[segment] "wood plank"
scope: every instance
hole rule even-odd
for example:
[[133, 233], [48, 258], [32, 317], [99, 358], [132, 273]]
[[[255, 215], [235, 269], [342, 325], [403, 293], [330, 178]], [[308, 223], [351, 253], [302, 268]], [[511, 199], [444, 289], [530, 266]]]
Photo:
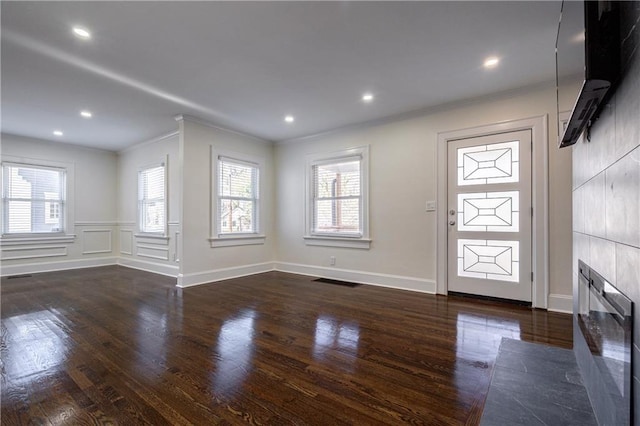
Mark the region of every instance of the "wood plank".
[[352, 288], [314, 282], [312, 277], [273, 272], [183, 289], [176, 288], [171, 278], [117, 266], [47, 273], [11, 280], [2, 279], [1, 372], [1, 420], [3, 425], [72, 423], [77, 424], [425, 424], [478, 425], [501, 338], [506, 337], [572, 348], [572, 316], [495, 302], [423, 294], [364, 285]]

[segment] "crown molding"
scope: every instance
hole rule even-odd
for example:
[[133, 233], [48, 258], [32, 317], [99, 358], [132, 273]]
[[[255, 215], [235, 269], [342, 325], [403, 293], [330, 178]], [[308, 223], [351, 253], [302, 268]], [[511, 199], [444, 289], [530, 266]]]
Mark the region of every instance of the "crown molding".
[[118, 151], [118, 154], [126, 153], [143, 147], [169, 138], [175, 136], [179, 135], [179, 131], [176, 130], [171, 132], [164, 134], [145, 141], [140, 142], [130, 146]]
[[205, 119], [198, 117], [190, 115], [184, 114], [179, 114], [173, 117], [177, 121], [186, 121], [194, 123], [225, 132], [244, 137], [250, 138], [256, 141], [263, 143], [274, 144], [275, 142], [271, 140], [265, 139], [252, 134], [237, 130], [221, 126]]
[[52, 139], [48, 139], [44, 138], [18, 134], [6, 132], [0, 132], [0, 142], [2, 139], [9, 138], [22, 139], [38, 143], [42, 143], [59, 145], [66, 148], [71, 149], [78, 149], [103, 152], [104, 153], [115, 154], [118, 152], [111, 149], [102, 148], [85, 145], [64, 141]]
[[335, 135], [338, 135], [377, 126], [420, 117], [431, 115], [438, 113], [492, 101], [511, 98], [520, 95], [543, 89], [549, 89], [555, 86], [555, 81], [546, 81], [521, 87], [481, 96], [446, 103], [417, 109], [376, 119], [339, 127], [334, 129], [311, 134], [304, 136], [276, 141], [275, 145], [285, 145], [310, 141]]

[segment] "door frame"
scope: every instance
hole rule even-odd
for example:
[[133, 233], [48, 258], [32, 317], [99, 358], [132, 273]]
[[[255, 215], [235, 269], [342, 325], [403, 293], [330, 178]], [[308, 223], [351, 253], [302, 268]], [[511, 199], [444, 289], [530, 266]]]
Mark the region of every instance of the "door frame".
[[505, 121], [491, 124], [451, 131], [439, 132], [437, 136], [437, 244], [437, 270], [436, 293], [441, 294], [448, 294], [447, 257], [447, 181], [448, 169], [447, 152], [448, 142], [456, 140], [522, 130], [530, 130], [532, 138], [532, 204], [534, 211], [534, 216], [532, 220], [532, 265], [534, 276], [532, 283], [532, 307], [537, 308], [547, 309], [549, 288], [548, 229], [549, 220], [548, 215], [548, 114], [522, 119]]

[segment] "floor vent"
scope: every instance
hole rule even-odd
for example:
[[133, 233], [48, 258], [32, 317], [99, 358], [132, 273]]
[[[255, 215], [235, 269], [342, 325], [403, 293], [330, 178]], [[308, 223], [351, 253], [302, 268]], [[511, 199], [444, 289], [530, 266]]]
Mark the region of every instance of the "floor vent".
[[319, 278], [314, 280], [314, 281], [319, 282], [330, 284], [339, 285], [349, 287], [356, 287], [360, 285], [361, 284], [356, 283], [337, 280], [325, 278]]
[[7, 279], [11, 279], [28, 278], [33, 276], [30, 274], [21, 274], [23, 275], [18, 275], [8, 276]]

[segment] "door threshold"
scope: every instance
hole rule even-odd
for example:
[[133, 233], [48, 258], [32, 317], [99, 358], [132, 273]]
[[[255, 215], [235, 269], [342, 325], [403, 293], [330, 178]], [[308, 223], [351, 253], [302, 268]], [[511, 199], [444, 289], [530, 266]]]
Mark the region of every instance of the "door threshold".
[[447, 295], [450, 296], [465, 298], [494, 302], [502, 303], [520, 306], [531, 307], [533, 303], [524, 301], [495, 297], [458, 292], [449, 291]]

